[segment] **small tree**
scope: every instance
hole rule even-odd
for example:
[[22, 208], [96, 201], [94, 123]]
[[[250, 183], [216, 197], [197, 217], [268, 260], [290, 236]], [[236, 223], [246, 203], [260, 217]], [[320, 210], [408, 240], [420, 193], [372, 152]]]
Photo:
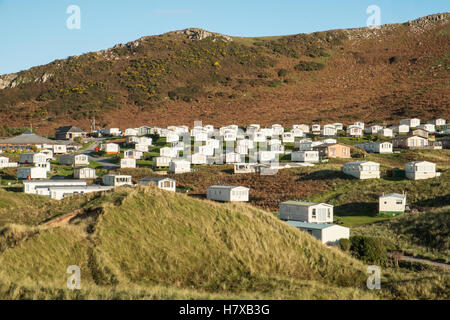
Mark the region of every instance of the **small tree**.
[[351, 241], [348, 239], [342, 238], [344, 239], [340, 239], [339, 243], [339, 247], [342, 248], [340, 249], [346, 252], [350, 251], [351, 245]]
[[384, 264], [387, 258], [387, 252], [386, 248], [380, 239], [370, 237], [362, 236], [354, 236], [350, 238], [351, 243], [351, 247], [350, 249], [355, 256], [359, 259], [367, 263], [371, 263]]

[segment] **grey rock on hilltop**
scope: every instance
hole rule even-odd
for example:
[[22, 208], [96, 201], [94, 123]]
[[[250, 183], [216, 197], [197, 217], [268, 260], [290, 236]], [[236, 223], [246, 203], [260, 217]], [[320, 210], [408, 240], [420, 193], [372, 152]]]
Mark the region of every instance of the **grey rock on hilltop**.
[[217, 38], [221, 38], [227, 41], [233, 41], [231, 37], [218, 33], [216, 33], [205, 30], [198, 28], [189, 28], [183, 30], [175, 31], [171, 34], [180, 34], [185, 35], [191, 40], [202, 40], [211, 37]]

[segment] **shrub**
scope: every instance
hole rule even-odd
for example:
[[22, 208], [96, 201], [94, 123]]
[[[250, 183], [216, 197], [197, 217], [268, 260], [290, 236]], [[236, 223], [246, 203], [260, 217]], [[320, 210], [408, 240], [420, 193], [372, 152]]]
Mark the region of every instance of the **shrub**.
[[275, 80], [272, 80], [269, 84], [270, 87], [275, 88], [281, 85], [282, 81], [281, 83], [281, 80], [277, 79], [273, 79]]
[[350, 238], [351, 245], [350, 249], [355, 256], [359, 259], [367, 263], [373, 263], [382, 264], [386, 261], [387, 257], [387, 252], [386, 248], [380, 239], [370, 237], [362, 236], [354, 236]]
[[320, 70], [324, 68], [324, 66], [322, 63], [310, 62], [305, 61], [301, 61], [301, 62], [293, 68], [298, 71], [315, 71]]
[[350, 251], [351, 245], [351, 241], [349, 239], [345, 239], [345, 238], [340, 240], [339, 245], [340, 249], [346, 252]]
[[289, 70], [285, 69], [280, 69], [278, 72], [278, 76], [280, 77], [284, 77], [288, 75], [289, 74]]

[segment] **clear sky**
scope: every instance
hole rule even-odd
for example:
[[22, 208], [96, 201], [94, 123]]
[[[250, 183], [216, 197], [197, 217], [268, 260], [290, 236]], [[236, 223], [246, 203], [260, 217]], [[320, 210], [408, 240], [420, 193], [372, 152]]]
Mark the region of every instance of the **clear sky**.
[[[430, 14], [450, 11], [450, 0], [279, 0], [130, 0], [124, 1], [116, 0], [0, 0], [0, 74], [15, 72], [70, 56], [108, 48], [118, 43], [125, 43], [143, 37], [191, 27], [197, 27], [234, 36], [263, 36], [305, 33], [334, 29], [366, 26], [366, 21], [370, 15], [365, 12], [369, 5], [376, 5], [381, 8], [381, 24], [403, 22]], [[67, 9], [71, 4], [80, 7], [80, 29], [68, 29], [67, 20], [72, 15], [67, 13]]]

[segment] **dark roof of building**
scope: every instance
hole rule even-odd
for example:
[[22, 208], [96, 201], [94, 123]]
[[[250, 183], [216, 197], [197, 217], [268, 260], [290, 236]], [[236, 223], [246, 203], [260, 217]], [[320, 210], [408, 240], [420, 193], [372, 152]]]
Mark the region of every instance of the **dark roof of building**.
[[0, 144], [57, 144], [58, 142], [54, 140], [52, 140], [39, 136], [32, 132], [27, 132], [25, 133], [11, 138], [3, 139], [0, 140]]
[[55, 131], [58, 133], [65, 133], [69, 132], [74, 133], [83, 133], [85, 132], [81, 129], [77, 127], [73, 126], [64, 126], [59, 128]]

